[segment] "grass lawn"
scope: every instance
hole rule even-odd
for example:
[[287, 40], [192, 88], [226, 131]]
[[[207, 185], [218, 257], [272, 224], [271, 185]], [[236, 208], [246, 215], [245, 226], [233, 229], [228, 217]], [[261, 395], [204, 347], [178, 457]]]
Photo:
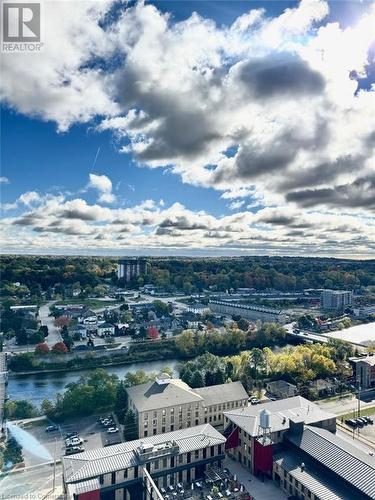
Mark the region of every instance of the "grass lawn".
[[82, 299], [76, 298], [71, 298], [73, 299], [62, 300], [57, 302], [56, 305], [60, 305], [81, 304], [86, 305], [87, 307], [95, 309], [96, 308], [103, 308], [107, 306], [111, 306], [120, 304], [123, 302], [116, 300], [100, 300], [93, 298]]
[[[375, 414], [375, 406], [371, 406], [373, 407], [361, 408], [361, 413], [360, 411], [361, 416], [371, 416]], [[342, 415], [340, 415], [336, 418], [340, 420], [342, 419], [344, 420], [347, 419], [356, 418], [357, 414], [357, 407], [355, 410], [355, 417], [353, 417], [353, 409], [352, 411]]]

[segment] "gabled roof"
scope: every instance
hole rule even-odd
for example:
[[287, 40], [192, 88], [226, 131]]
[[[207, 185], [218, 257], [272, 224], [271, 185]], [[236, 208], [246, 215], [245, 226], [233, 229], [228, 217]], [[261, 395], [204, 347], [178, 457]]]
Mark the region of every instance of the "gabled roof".
[[262, 404], [224, 412], [225, 416], [236, 425], [252, 436], [258, 436], [260, 422], [259, 415], [262, 410], [267, 409], [270, 413], [269, 417], [270, 421], [271, 432], [283, 431], [289, 429], [289, 420], [296, 422], [304, 422], [306, 425], [337, 418], [334, 414], [329, 413], [322, 410], [315, 404], [300, 396], [296, 396], [289, 398]]
[[103, 323], [98, 325], [98, 329], [104, 328], [106, 329], [110, 328], [114, 328], [114, 325], [107, 322]]
[[238, 382], [234, 382], [199, 388], [194, 389], [194, 392], [204, 398], [203, 406], [208, 406], [221, 404], [233, 401], [248, 399], [248, 395], [241, 382], [237, 381]]
[[330, 470], [342, 479], [354, 486], [358, 490], [371, 498], [375, 498], [375, 465], [374, 458], [368, 455], [360, 449], [328, 431], [308, 426], [306, 426], [302, 433], [288, 436], [286, 439]]
[[127, 389], [128, 394], [135, 406], [138, 412], [149, 411], [155, 410], [177, 405], [197, 402], [203, 399], [200, 395], [196, 394], [189, 386], [179, 379], [171, 379], [167, 384], [158, 384], [156, 381], [138, 385]]
[[198, 426], [145, 438], [84, 452], [76, 455], [68, 456], [62, 458], [64, 478], [66, 483], [71, 483], [93, 478], [106, 473], [118, 471], [134, 466], [139, 465], [139, 460], [135, 452], [141, 445], [150, 444], [156, 445], [170, 441], [175, 442], [179, 448], [179, 454], [181, 454], [225, 443], [226, 438], [209, 424], [206, 424]]

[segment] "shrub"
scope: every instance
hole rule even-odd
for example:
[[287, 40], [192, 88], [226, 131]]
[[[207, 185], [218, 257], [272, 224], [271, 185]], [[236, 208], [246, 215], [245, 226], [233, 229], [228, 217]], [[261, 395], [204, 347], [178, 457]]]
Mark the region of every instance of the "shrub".
[[40, 343], [36, 345], [35, 349], [35, 353], [38, 354], [48, 354], [50, 351], [49, 346], [45, 343]]
[[66, 346], [64, 342], [57, 342], [52, 348], [52, 352], [58, 354], [64, 354], [68, 352], [67, 346]]

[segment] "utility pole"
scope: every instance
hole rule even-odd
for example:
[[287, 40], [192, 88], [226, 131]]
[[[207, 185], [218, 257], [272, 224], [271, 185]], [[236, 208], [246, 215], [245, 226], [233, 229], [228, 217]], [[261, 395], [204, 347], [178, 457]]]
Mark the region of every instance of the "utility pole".
[[52, 492], [56, 491], [55, 490], [56, 476], [56, 454], [57, 442], [57, 438], [55, 437], [54, 455], [54, 460], [53, 477], [53, 483]]

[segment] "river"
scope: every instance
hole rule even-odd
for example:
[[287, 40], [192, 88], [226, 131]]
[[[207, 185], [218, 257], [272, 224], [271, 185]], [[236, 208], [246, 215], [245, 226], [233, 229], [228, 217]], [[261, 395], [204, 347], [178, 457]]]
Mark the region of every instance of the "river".
[[[12, 375], [9, 379], [7, 390], [8, 398], [19, 400], [24, 399], [36, 405], [40, 405], [44, 399], [54, 400], [57, 393], [62, 392], [67, 384], [78, 381], [80, 377], [92, 373], [92, 370], [80, 370], [78, 371], [49, 373], [45, 374], [23, 375]], [[164, 361], [154, 361], [141, 363], [137, 363], [121, 366], [115, 366], [104, 368], [108, 373], [117, 375], [119, 378], [123, 378], [127, 372], [140, 370], [144, 370], [146, 373], [155, 372], [161, 372], [164, 367], [171, 367], [177, 376], [178, 372], [177, 366], [181, 362], [177, 360], [166, 360]]]

